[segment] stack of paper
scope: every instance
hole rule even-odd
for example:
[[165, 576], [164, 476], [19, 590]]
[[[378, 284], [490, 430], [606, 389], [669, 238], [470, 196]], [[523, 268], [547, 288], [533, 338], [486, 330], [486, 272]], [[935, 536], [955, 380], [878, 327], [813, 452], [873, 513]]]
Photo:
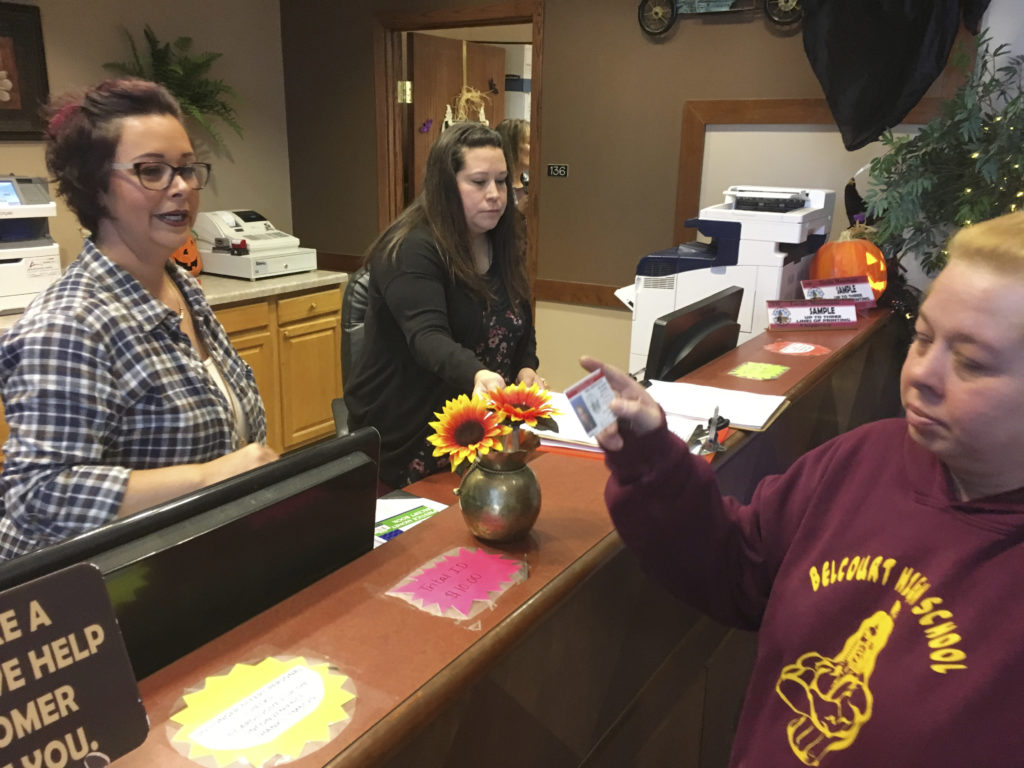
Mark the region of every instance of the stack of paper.
[[720, 416], [728, 419], [733, 428], [758, 431], [765, 429], [784, 407], [787, 401], [784, 396], [776, 396], [676, 382], [652, 381], [648, 391], [668, 414], [695, 419], [707, 424], [717, 406]]

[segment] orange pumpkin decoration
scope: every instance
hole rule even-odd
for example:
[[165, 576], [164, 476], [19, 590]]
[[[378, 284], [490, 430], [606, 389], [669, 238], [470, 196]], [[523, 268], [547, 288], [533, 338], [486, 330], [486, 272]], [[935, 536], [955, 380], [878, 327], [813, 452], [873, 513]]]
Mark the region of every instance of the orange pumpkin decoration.
[[201, 272], [202, 268], [202, 263], [200, 254], [194, 237], [190, 235], [183, 246], [174, 252], [171, 257], [178, 265], [187, 270], [194, 276], [198, 276]]
[[854, 277], [866, 275], [876, 300], [881, 296], [887, 286], [887, 269], [883, 253], [874, 243], [865, 239], [851, 239], [827, 242], [819, 248], [812, 259], [810, 266], [810, 278], [814, 280], [841, 277]]

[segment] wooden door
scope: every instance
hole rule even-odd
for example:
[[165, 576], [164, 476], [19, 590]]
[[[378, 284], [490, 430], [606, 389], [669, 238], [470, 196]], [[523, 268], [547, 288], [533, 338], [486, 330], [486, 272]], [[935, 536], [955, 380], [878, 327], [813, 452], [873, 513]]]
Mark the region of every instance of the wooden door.
[[409, 111], [407, 167], [405, 174], [408, 203], [422, 189], [427, 153], [440, 134], [448, 104], [453, 107], [465, 83], [490, 97], [485, 102], [485, 115], [491, 127], [497, 126], [504, 114], [505, 50], [500, 47], [411, 32], [408, 36], [408, 69], [412, 83], [413, 102]]

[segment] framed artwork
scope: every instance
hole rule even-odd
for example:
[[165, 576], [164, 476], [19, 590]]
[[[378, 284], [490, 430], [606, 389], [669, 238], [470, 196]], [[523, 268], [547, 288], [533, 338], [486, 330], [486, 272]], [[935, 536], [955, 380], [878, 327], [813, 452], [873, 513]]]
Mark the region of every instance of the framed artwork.
[[15, 140], [43, 139], [44, 135], [44, 123], [40, 110], [49, 98], [49, 92], [39, 7], [0, 2], [0, 139]]

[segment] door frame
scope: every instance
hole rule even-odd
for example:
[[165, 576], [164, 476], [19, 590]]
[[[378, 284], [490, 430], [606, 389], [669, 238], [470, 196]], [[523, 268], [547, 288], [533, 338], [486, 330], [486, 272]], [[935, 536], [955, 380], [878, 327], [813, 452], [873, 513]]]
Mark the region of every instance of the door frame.
[[532, 25], [530, 193], [528, 197], [526, 258], [528, 278], [532, 287], [536, 279], [539, 226], [537, 211], [542, 192], [539, 173], [542, 141], [541, 116], [544, 0], [506, 0], [477, 7], [456, 7], [426, 11], [389, 12], [376, 15], [373, 22], [374, 85], [377, 134], [378, 231], [383, 231], [403, 209], [402, 174], [405, 153], [396, 94], [402, 54], [401, 37], [402, 32], [465, 27], [528, 23]]

